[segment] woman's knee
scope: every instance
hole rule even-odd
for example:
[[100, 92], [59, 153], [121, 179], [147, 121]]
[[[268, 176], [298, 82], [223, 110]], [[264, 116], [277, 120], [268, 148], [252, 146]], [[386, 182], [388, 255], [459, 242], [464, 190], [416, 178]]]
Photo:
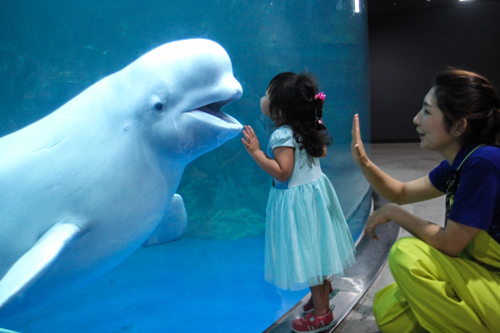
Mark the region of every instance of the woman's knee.
[[417, 238], [413, 237], [406, 237], [398, 240], [394, 243], [390, 251], [388, 259], [389, 266], [394, 275], [395, 271], [400, 272], [401, 270], [405, 271], [409, 270], [409, 267], [416, 264], [418, 261], [423, 259], [428, 256], [430, 245], [424, 242]]

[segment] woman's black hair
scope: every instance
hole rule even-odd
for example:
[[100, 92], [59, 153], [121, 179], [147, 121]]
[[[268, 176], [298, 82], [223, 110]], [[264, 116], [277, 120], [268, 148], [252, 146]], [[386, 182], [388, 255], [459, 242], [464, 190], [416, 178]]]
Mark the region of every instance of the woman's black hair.
[[454, 122], [461, 119], [467, 119], [467, 125], [462, 142], [463, 144], [471, 142], [500, 146], [500, 117], [499, 113], [500, 105], [500, 99], [494, 88], [488, 80], [479, 74], [463, 70], [453, 68], [449, 68], [435, 77], [433, 85], [438, 107], [443, 112], [447, 129], [450, 130]]
[[323, 153], [323, 147], [331, 145], [332, 141], [327, 129], [321, 120], [323, 109], [323, 100], [315, 97], [318, 93], [318, 88], [312, 76], [305, 73], [297, 74], [289, 72], [285, 72], [277, 75], [271, 80], [267, 89], [270, 103], [269, 108], [271, 117], [277, 126], [290, 125], [294, 133], [294, 138], [301, 144], [300, 149], [305, 149], [307, 153], [315, 157], [320, 157]]

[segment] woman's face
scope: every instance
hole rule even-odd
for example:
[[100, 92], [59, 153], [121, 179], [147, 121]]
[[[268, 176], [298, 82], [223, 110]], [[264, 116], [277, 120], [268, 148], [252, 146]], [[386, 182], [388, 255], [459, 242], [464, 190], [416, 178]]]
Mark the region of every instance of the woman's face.
[[416, 131], [418, 132], [420, 139], [420, 148], [436, 151], [444, 154], [447, 150], [458, 142], [458, 139], [452, 135], [447, 129], [445, 125], [445, 120], [443, 112], [437, 107], [437, 99], [435, 95], [435, 88], [433, 87], [427, 94], [424, 99], [423, 106], [422, 108], [413, 119], [414, 124], [417, 126]]
[[261, 112], [267, 117], [271, 119], [271, 116], [269, 106], [270, 103], [269, 98], [269, 93], [267, 89], [266, 92], [264, 96], [260, 98], [260, 104]]

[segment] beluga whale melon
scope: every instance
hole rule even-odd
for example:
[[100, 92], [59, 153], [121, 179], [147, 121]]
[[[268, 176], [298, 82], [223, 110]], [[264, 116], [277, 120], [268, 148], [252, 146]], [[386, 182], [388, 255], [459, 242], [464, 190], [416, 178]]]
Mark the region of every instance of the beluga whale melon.
[[[97, 278], [117, 265], [143, 244], [149, 246], [177, 238], [182, 235], [185, 213], [182, 198], [175, 193], [186, 165], [197, 157], [214, 149], [241, 132], [242, 126], [238, 121], [221, 111], [222, 107], [242, 96], [242, 87], [234, 77], [229, 56], [219, 44], [202, 38], [167, 43], [144, 55], [120, 71], [99, 81], [46, 117], [20, 130], [0, 139], [0, 318], [24, 312], [64, 295]], [[172, 229], [168, 223], [178, 223]]]

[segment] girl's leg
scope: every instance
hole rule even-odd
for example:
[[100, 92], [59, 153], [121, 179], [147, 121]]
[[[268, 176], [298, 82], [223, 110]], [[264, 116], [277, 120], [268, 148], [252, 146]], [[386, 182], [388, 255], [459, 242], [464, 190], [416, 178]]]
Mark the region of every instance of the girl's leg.
[[[338, 289], [333, 290], [332, 284], [333, 278], [331, 279], [325, 280], [328, 284], [328, 298], [331, 299], [337, 294], [338, 290]], [[303, 311], [306, 313], [307, 313], [314, 310], [314, 305], [312, 296], [311, 296], [308, 301], [303, 307]]]
[[310, 287], [314, 306], [314, 312], [316, 316], [322, 316], [329, 312], [329, 307], [329, 281], [324, 279], [323, 284]]
[[312, 296], [311, 298], [314, 303], [314, 311], [311, 311], [301, 318], [295, 319], [292, 323], [292, 330], [298, 333], [315, 331], [314, 332], [323, 331], [332, 327], [335, 323], [333, 315], [329, 308], [329, 304], [330, 282], [326, 279], [323, 284], [310, 287]]

